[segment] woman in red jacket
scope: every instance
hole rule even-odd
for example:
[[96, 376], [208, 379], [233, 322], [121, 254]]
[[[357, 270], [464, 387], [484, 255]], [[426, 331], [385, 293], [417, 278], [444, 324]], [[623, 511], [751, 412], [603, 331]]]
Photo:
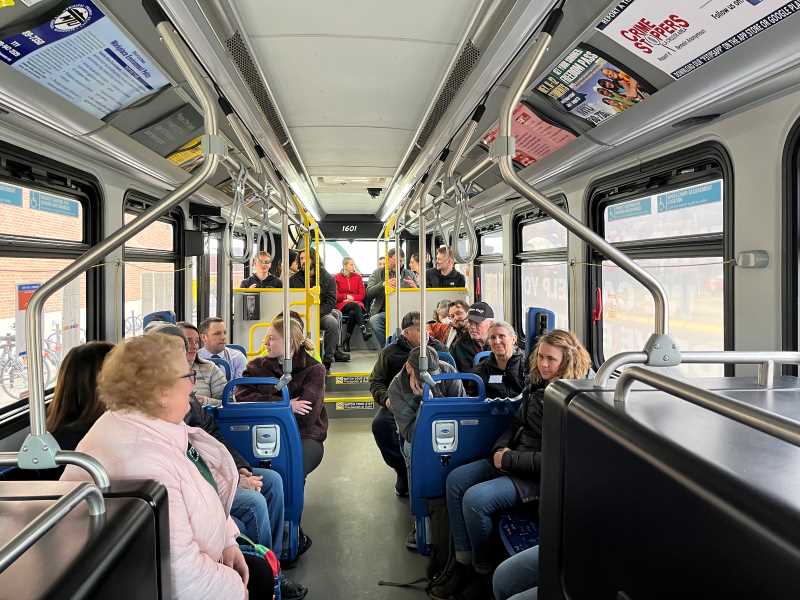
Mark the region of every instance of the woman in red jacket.
[[365, 342], [371, 335], [366, 326], [365, 321], [366, 310], [363, 303], [365, 296], [365, 289], [361, 274], [357, 272], [352, 258], [346, 256], [343, 260], [343, 269], [336, 275], [337, 297], [337, 308], [344, 316], [348, 317], [348, 326], [343, 345], [345, 352], [350, 352], [350, 339], [354, 328], [358, 325], [362, 332]]

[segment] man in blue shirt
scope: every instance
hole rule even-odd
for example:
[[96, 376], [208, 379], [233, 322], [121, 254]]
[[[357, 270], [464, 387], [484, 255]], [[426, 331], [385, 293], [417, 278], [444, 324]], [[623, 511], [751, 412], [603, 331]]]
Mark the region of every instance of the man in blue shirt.
[[226, 347], [227, 338], [226, 335], [226, 328], [224, 320], [218, 317], [211, 317], [202, 321], [198, 327], [203, 347], [197, 351], [199, 357], [206, 360], [213, 356], [217, 356], [226, 360], [231, 368], [231, 377], [232, 379], [241, 377], [247, 363], [246, 357], [239, 351]]

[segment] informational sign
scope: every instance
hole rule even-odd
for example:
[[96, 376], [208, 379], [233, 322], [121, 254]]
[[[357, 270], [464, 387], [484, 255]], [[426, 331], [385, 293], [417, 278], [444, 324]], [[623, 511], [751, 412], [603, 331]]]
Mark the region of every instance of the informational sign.
[[[180, 149], [188, 141], [194, 141], [203, 130], [203, 117], [190, 105], [185, 105], [166, 117], [133, 133], [131, 137], [162, 156], [166, 156]], [[202, 149], [197, 147], [198, 153]]]
[[16, 284], [16, 307], [15, 322], [16, 338], [15, 342], [18, 355], [22, 356], [26, 354], [25, 319], [26, 311], [31, 298], [35, 292], [43, 284], [39, 283], [34, 283], [30, 284]]
[[167, 79], [130, 39], [90, 0], [82, 0], [68, 6], [43, 24], [0, 40], [0, 57], [5, 63], [56, 93], [75, 105], [100, 118], [129, 105], [169, 84]]
[[563, 109], [592, 125], [596, 125], [634, 106], [654, 92], [654, 88], [641, 78], [630, 71], [603, 57], [594, 48], [581, 44], [569, 52], [536, 87], [537, 91], [558, 101]]
[[[523, 167], [527, 166], [541, 159], [564, 146], [576, 138], [575, 134], [559, 126], [550, 123], [541, 118], [527, 105], [520, 103], [515, 109], [512, 116], [512, 134], [515, 138], [515, 152], [514, 161]], [[483, 138], [481, 142], [489, 148], [498, 135], [499, 124], [496, 122]]]
[[336, 411], [351, 410], [372, 410], [375, 408], [374, 401], [336, 401]]
[[722, 182], [719, 180], [670, 192], [662, 193], [657, 195], [657, 212], [661, 213], [710, 203], [721, 202], [722, 198]]
[[622, 0], [596, 24], [596, 29], [623, 47], [664, 72], [677, 79], [691, 72], [784, 20], [800, 12], [800, 0], [683, 0]]
[[651, 214], [652, 206], [650, 197], [614, 205], [608, 208], [608, 221], [612, 221], [641, 216]]
[[369, 375], [359, 375], [357, 376], [336, 376], [335, 381], [336, 385], [345, 385], [354, 384], [369, 383]]
[[203, 152], [201, 138], [198, 136], [189, 141], [174, 152], [168, 155], [167, 159], [174, 164], [189, 171], [203, 158]]
[[21, 207], [22, 205], [22, 187], [0, 183], [0, 203]]
[[373, 239], [379, 235], [382, 229], [383, 224], [380, 222], [339, 222], [325, 220], [320, 225], [323, 234], [326, 238], [337, 239], [353, 239], [357, 238], [362, 239], [366, 238]]
[[77, 218], [79, 215], [79, 203], [74, 200], [37, 191], [31, 191], [30, 196], [30, 208], [36, 210]]

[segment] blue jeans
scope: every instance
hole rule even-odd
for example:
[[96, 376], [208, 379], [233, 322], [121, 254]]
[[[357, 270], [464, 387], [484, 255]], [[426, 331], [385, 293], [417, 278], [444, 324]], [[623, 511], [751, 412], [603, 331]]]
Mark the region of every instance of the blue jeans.
[[369, 322], [375, 338], [379, 345], [380, 349], [384, 348], [386, 341], [386, 315], [385, 311], [369, 317]]
[[448, 476], [446, 482], [446, 498], [451, 531], [453, 535], [457, 561], [466, 564], [473, 564], [478, 573], [491, 573], [491, 563], [485, 555], [486, 547], [493, 529], [492, 515], [497, 512], [514, 506], [520, 503], [521, 499], [511, 479], [498, 473], [489, 460], [483, 459], [455, 468]]
[[537, 600], [538, 596], [539, 564], [539, 546], [538, 545], [519, 553], [507, 559], [498, 566], [493, 577], [493, 589], [495, 600]]
[[262, 487], [260, 491], [237, 488], [231, 510], [231, 515], [242, 533], [246, 535], [253, 541], [274, 551], [277, 556], [281, 556], [284, 530], [284, 496], [282, 479], [278, 473], [270, 469], [252, 468], [252, 474], [262, 476]]

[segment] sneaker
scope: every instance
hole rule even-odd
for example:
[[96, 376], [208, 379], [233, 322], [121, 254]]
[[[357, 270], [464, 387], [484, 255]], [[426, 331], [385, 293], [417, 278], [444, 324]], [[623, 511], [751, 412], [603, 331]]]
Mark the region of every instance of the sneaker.
[[333, 361], [328, 357], [324, 357], [322, 361], [322, 363], [326, 369], [326, 373], [330, 372], [332, 364]]
[[413, 551], [417, 551], [416, 530], [416, 523], [414, 522], [411, 530], [407, 536], [405, 544], [407, 549]]
[[334, 360], [337, 362], [346, 362], [350, 361], [350, 355], [343, 352], [338, 349], [337, 349], [334, 354]]
[[282, 575], [280, 583], [281, 600], [301, 600], [308, 594], [308, 588], [298, 583], [293, 581]]
[[298, 557], [304, 554], [312, 545], [312, 541], [310, 537], [303, 532], [302, 527], [299, 532], [298, 551], [297, 555]]
[[396, 495], [399, 497], [404, 497], [408, 496], [409, 492], [408, 483], [407, 478], [402, 476], [398, 474], [396, 479], [395, 488]]
[[448, 600], [456, 594], [470, 586], [472, 582], [477, 576], [472, 567], [456, 562], [454, 568], [431, 587], [430, 596], [433, 600]]
[[363, 341], [367, 341], [372, 337], [372, 333], [369, 329], [366, 324], [361, 324], [360, 328], [362, 335]]

